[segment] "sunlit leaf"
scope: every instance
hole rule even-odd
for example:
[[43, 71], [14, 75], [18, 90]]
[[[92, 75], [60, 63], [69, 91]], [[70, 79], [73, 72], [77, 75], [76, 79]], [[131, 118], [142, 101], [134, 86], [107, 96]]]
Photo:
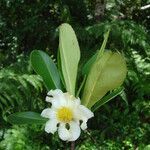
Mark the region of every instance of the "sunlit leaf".
[[39, 124], [43, 124], [48, 120], [45, 118], [41, 117], [41, 115], [37, 113], [33, 112], [29, 112], [31, 111], [27, 112], [21, 112], [15, 113], [9, 116], [8, 118], [8, 122], [10, 122], [12, 124], [35, 124], [33, 123]]
[[82, 99], [82, 103], [88, 107], [90, 108], [99, 100], [109, 91], [114, 89], [120, 86], [123, 82], [126, 76], [127, 70], [125, 61], [122, 55], [121, 54], [116, 52], [114, 53], [110, 51], [106, 51], [99, 60], [95, 61], [94, 64], [93, 64], [86, 81], [83, 93]]
[[45, 52], [37, 50], [34, 50], [31, 54], [30, 58], [31, 62], [32, 65], [36, 73], [40, 75], [43, 79], [46, 86], [48, 90], [52, 89], [56, 89], [57, 88], [61, 89], [60, 77], [56, 66], [52, 59], [48, 56]]
[[80, 60], [80, 51], [77, 39], [75, 33], [70, 25], [65, 23], [66, 24], [62, 24], [59, 28], [59, 49], [61, 61], [61, 65], [63, 77], [65, 82], [66, 90], [71, 94], [75, 95], [75, 89], [77, 73], [79, 60]]

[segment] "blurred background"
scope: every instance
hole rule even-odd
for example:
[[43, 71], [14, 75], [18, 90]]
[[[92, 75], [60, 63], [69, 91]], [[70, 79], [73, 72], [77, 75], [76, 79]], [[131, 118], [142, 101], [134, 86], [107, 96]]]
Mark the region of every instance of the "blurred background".
[[84, 133], [76, 143], [76, 150], [83, 150], [150, 150], [150, 91], [150, 41], [150, 0], [61, 0], [0, 0], [0, 115], [0, 150], [66, 150], [70, 148], [70, 143], [66, 143], [59, 140], [57, 134], [53, 136], [44, 132], [43, 127], [36, 125], [24, 125], [22, 126], [12, 125], [7, 122], [7, 116], [14, 112], [30, 110], [40, 112], [46, 105], [45, 100], [46, 90], [43, 85], [41, 78], [33, 71], [29, 61], [29, 56], [32, 50], [38, 49], [47, 52], [53, 59], [56, 63], [58, 44], [58, 26], [62, 23], [66, 22], [72, 25], [76, 33], [81, 50], [82, 55], [79, 68], [79, 72], [82, 66], [100, 47], [103, 40], [103, 35], [107, 29], [111, 27], [110, 36], [106, 48], [115, 51], [123, 52], [126, 59], [128, 68], [128, 74], [124, 84], [125, 89], [123, 93], [107, 104], [100, 108], [95, 114], [95, 118], [89, 122], [89, 130]]

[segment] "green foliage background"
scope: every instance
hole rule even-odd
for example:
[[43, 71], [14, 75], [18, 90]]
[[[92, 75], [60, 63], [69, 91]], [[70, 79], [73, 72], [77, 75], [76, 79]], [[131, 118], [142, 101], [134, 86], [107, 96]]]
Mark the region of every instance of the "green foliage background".
[[128, 74], [124, 85], [125, 89], [123, 93], [112, 101], [102, 107], [95, 113], [95, 117], [89, 122], [89, 130], [83, 133], [83, 135], [76, 143], [76, 149], [83, 150], [95, 150], [99, 149], [118, 150], [133, 150], [137, 148], [140, 150], [149, 149], [150, 121], [150, 103], [149, 99], [150, 87], [150, 42], [150, 18], [149, 20], [150, 9], [140, 10], [141, 6], [149, 4], [150, 0], [122, 0], [111, 0], [106, 2], [104, 13], [97, 18], [95, 14], [97, 1], [88, 0], [82, 1], [68, 0], [56, 0], [46, 1], [35, 0], [31, 1], [27, 0], [0, 0], [0, 76], [0, 149], [5, 150], [42, 150], [69, 149], [70, 145], [59, 140], [56, 133], [54, 136], [44, 133], [43, 127], [35, 125], [33, 126], [12, 126], [7, 121], [7, 116], [14, 112], [29, 110], [40, 112], [47, 105], [44, 100], [46, 94], [46, 90], [43, 85], [41, 78], [33, 71], [29, 62], [29, 55], [32, 50], [36, 49], [40, 49], [47, 52], [55, 62], [58, 45], [58, 27], [61, 23], [66, 22], [72, 25], [77, 35], [81, 49], [81, 55], [80, 67], [99, 49], [103, 40], [103, 35], [108, 28], [111, 27], [110, 36], [106, 48], [111, 50], [123, 52], [126, 58], [128, 69]]

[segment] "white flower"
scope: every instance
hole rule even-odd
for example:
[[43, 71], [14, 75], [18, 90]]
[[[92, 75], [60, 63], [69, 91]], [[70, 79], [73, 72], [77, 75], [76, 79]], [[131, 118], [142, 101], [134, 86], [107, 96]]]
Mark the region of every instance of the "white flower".
[[46, 97], [46, 101], [51, 103], [52, 104], [51, 108], [44, 109], [41, 114], [42, 117], [49, 118], [49, 119], [46, 123], [45, 127], [45, 131], [48, 133], [52, 133], [53, 134], [58, 130], [59, 137], [63, 140], [66, 141], [74, 141], [80, 136], [81, 130], [85, 130], [87, 127], [87, 123], [88, 119], [94, 116], [93, 112], [92, 112], [87, 108], [85, 106], [81, 105], [79, 97], [77, 100], [74, 96], [73, 96], [67, 93], [63, 93], [61, 90], [57, 89], [55, 90], [51, 90], [48, 92], [48, 96]]

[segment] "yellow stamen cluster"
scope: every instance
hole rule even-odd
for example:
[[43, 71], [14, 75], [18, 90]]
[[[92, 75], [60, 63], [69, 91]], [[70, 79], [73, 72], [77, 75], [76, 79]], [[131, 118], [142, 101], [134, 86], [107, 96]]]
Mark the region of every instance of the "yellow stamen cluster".
[[60, 107], [62, 108], [58, 109], [57, 114], [58, 121], [59, 120], [62, 122], [66, 122], [64, 123], [69, 122], [72, 120], [73, 116], [72, 110], [70, 108], [66, 107]]

